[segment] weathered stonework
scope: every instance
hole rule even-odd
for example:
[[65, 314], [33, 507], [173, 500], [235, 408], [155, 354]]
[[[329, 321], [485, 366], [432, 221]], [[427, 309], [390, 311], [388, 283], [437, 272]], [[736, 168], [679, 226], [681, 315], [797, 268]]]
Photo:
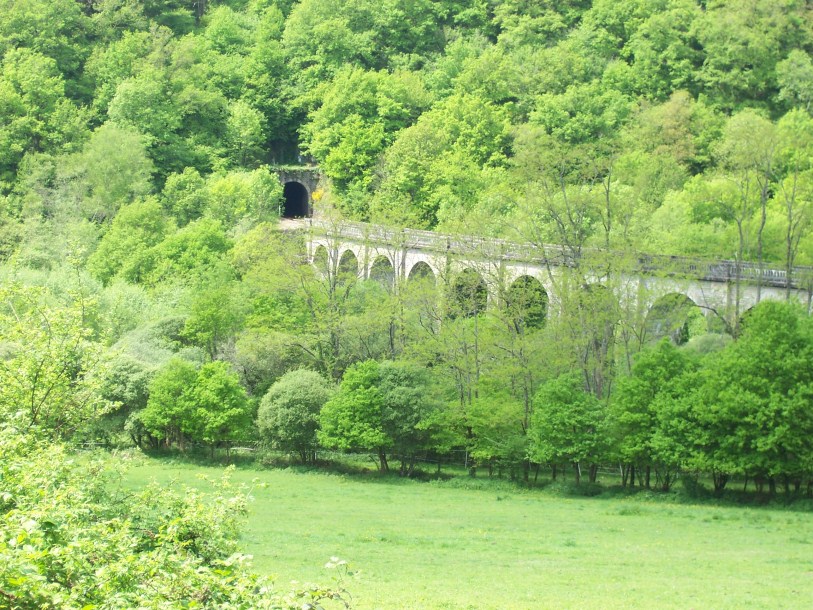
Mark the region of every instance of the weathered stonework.
[[[455, 236], [409, 229], [395, 230], [370, 224], [345, 222], [333, 223], [315, 219], [302, 226], [308, 229], [308, 252], [311, 262], [320, 256], [328, 262], [328, 269], [335, 270], [348, 259], [357, 264], [358, 276], [366, 279], [375, 276], [409, 279], [419, 270], [434, 277], [437, 282], [468, 269], [478, 272], [487, 288], [489, 302], [495, 302], [500, 292], [523, 276], [533, 278], [541, 284], [555, 311], [557, 300], [557, 281], [572, 263], [560, 247], [511, 243], [501, 240], [469, 236]], [[611, 285], [623, 306], [648, 310], [660, 299], [672, 295], [683, 295], [704, 311], [729, 311], [738, 316], [760, 301], [794, 299], [813, 310], [813, 268], [797, 267], [792, 278], [787, 278], [784, 270], [769, 266], [759, 267], [753, 263], [736, 264], [732, 261], [691, 259], [679, 257], [641, 255], [623, 271], [615, 270], [609, 278], [602, 271], [588, 272], [584, 279], [588, 284]]]
[[283, 186], [290, 183], [297, 183], [305, 188], [307, 193], [306, 200], [306, 207], [303, 214], [296, 215], [310, 217], [314, 215], [313, 202], [314, 204], [313, 194], [318, 190], [323, 177], [318, 167], [311, 167], [303, 166], [301, 167], [285, 167], [277, 169], [277, 174], [279, 178], [280, 182]]

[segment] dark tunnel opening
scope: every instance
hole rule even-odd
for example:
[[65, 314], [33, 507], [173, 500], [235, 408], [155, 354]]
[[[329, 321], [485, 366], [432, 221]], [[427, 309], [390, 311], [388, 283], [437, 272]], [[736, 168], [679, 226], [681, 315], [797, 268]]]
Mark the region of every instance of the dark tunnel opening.
[[299, 218], [309, 216], [308, 195], [307, 189], [301, 183], [292, 181], [284, 184], [283, 191], [283, 208], [281, 216], [285, 218]]

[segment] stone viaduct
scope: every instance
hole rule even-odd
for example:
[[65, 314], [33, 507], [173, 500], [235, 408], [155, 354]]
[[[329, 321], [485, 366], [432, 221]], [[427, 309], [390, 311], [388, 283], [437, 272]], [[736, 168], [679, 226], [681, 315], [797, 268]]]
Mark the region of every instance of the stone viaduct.
[[[577, 266], [573, 256], [560, 247], [469, 236], [453, 235], [410, 229], [394, 229], [363, 223], [339, 222], [310, 218], [299, 221], [299, 228], [306, 230], [308, 259], [332, 272], [345, 269], [364, 279], [375, 279], [385, 282], [423, 277], [446, 282], [462, 273], [474, 274], [484, 287], [489, 303], [497, 302], [502, 292], [518, 282], [539, 282], [552, 313], [556, 312], [561, 286], [568, 269]], [[634, 260], [621, 260], [624, 255], [588, 250], [580, 255], [583, 284], [611, 287], [621, 304], [648, 311], [665, 299], [678, 299], [698, 307], [702, 312], [727, 312], [728, 318], [739, 316], [763, 299], [784, 300], [788, 298], [798, 300], [811, 311], [813, 269], [805, 267], [796, 268], [789, 281], [785, 270], [775, 267], [722, 260], [706, 260], [664, 256], [636, 255]]]

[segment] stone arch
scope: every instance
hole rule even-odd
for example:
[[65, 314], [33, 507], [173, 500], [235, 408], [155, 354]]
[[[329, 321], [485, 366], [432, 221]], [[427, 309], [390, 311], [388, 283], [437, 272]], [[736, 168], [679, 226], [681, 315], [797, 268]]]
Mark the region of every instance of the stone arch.
[[338, 272], [339, 276], [357, 278], [359, 275], [359, 263], [355, 252], [351, 249], [347, 249], [340, 256], [338, 264]]
[[528, 275], [521, 275], [513, 281], [504, 294], [504, 306], [513, 320], [514, 325], [518, 331], [525, 328], [531, 329], [542, 328], [545, 324], [547, 314], [549, 299], [547, 292], [541, 282], [535, 277]]
[[436, 283], [436, 277], [434, 272], [429, 264], [423, 261], [419, 261], [413, 265], [408, 274], [408, 280], [429, 281], [430, 279], [432, 283]]
[[705, 333], [708, 325], [703, 313], [694, 300], [681, 292], [670, 292], [656, 299], [649, 309], [644, 322], [644, 330], [643, 343], [651, 343], [656, 342], [665, 337], [669, 337], [677, 346], [685, 343], [693, 336]]
[[393, 286], [395, 281], [395, 272], [393, 264], [387, 256], [383, 255], [378, 255], [374, 259], [369, 272], [369, 279], [377, 282], [387, 287]]
[[488, 300], [488, 291], [486, 282], [478, 272], [471, 268], [466, 268], [454, 277], [451, 286], [451, 292], [449, 302], [449, 317], [472, 317], [485, 312]]
[[284, 183], [283, 188], [283, 201], [282, 205], [281, 216], [285, 218], [298, 218], [310, 216], [310, 195], [306, 186], [297, 181], [289, 181]]

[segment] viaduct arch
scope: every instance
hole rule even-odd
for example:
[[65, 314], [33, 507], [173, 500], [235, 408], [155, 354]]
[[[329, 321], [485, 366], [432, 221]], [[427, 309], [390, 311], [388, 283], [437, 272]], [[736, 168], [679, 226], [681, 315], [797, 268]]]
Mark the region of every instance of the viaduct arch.
[[641, 255], [633, 265], [609, 278], [601, 271], [589, 272], [583, 286], [567, 287], [567, 269], [573, 266], [561, 248], [545, 246], [544, 251], [531, 244], [520, 244], [489, 238], [445, 235], [428, 231], [404, 229], [396, 230], [370, 224], [344, 222], [336, 224], [311, 218], [304, 226], [308, 229], [307, 243], [309, 260], [318, 265], [318, 253], [335, 253], [336, 260], [351, 255], [357, 263], [357, 277], [392, 284], [416, 279], [447, 284], [454, 292], [463, 282], [467, 288], [468, 308], [474, 310], [497, 303], [518, 308], [527, 326], [542, 324], [548, 315], [555, 315], [562, 303], [585, 286], [611, 284], [613, 295], [620, 307], [637, 310], [645, 323], [647, 337], [652, 341], [667, 335], [678, 341], [712, 313], [732, 312], [737, 319], [761, 300], [784, 300], [789, 296], [803, 303], [810, 313], [813, 302], [813, 268], [797, 268], [789, 281], [783, 269], [729, 261], [711, 261], [677, 257]]

